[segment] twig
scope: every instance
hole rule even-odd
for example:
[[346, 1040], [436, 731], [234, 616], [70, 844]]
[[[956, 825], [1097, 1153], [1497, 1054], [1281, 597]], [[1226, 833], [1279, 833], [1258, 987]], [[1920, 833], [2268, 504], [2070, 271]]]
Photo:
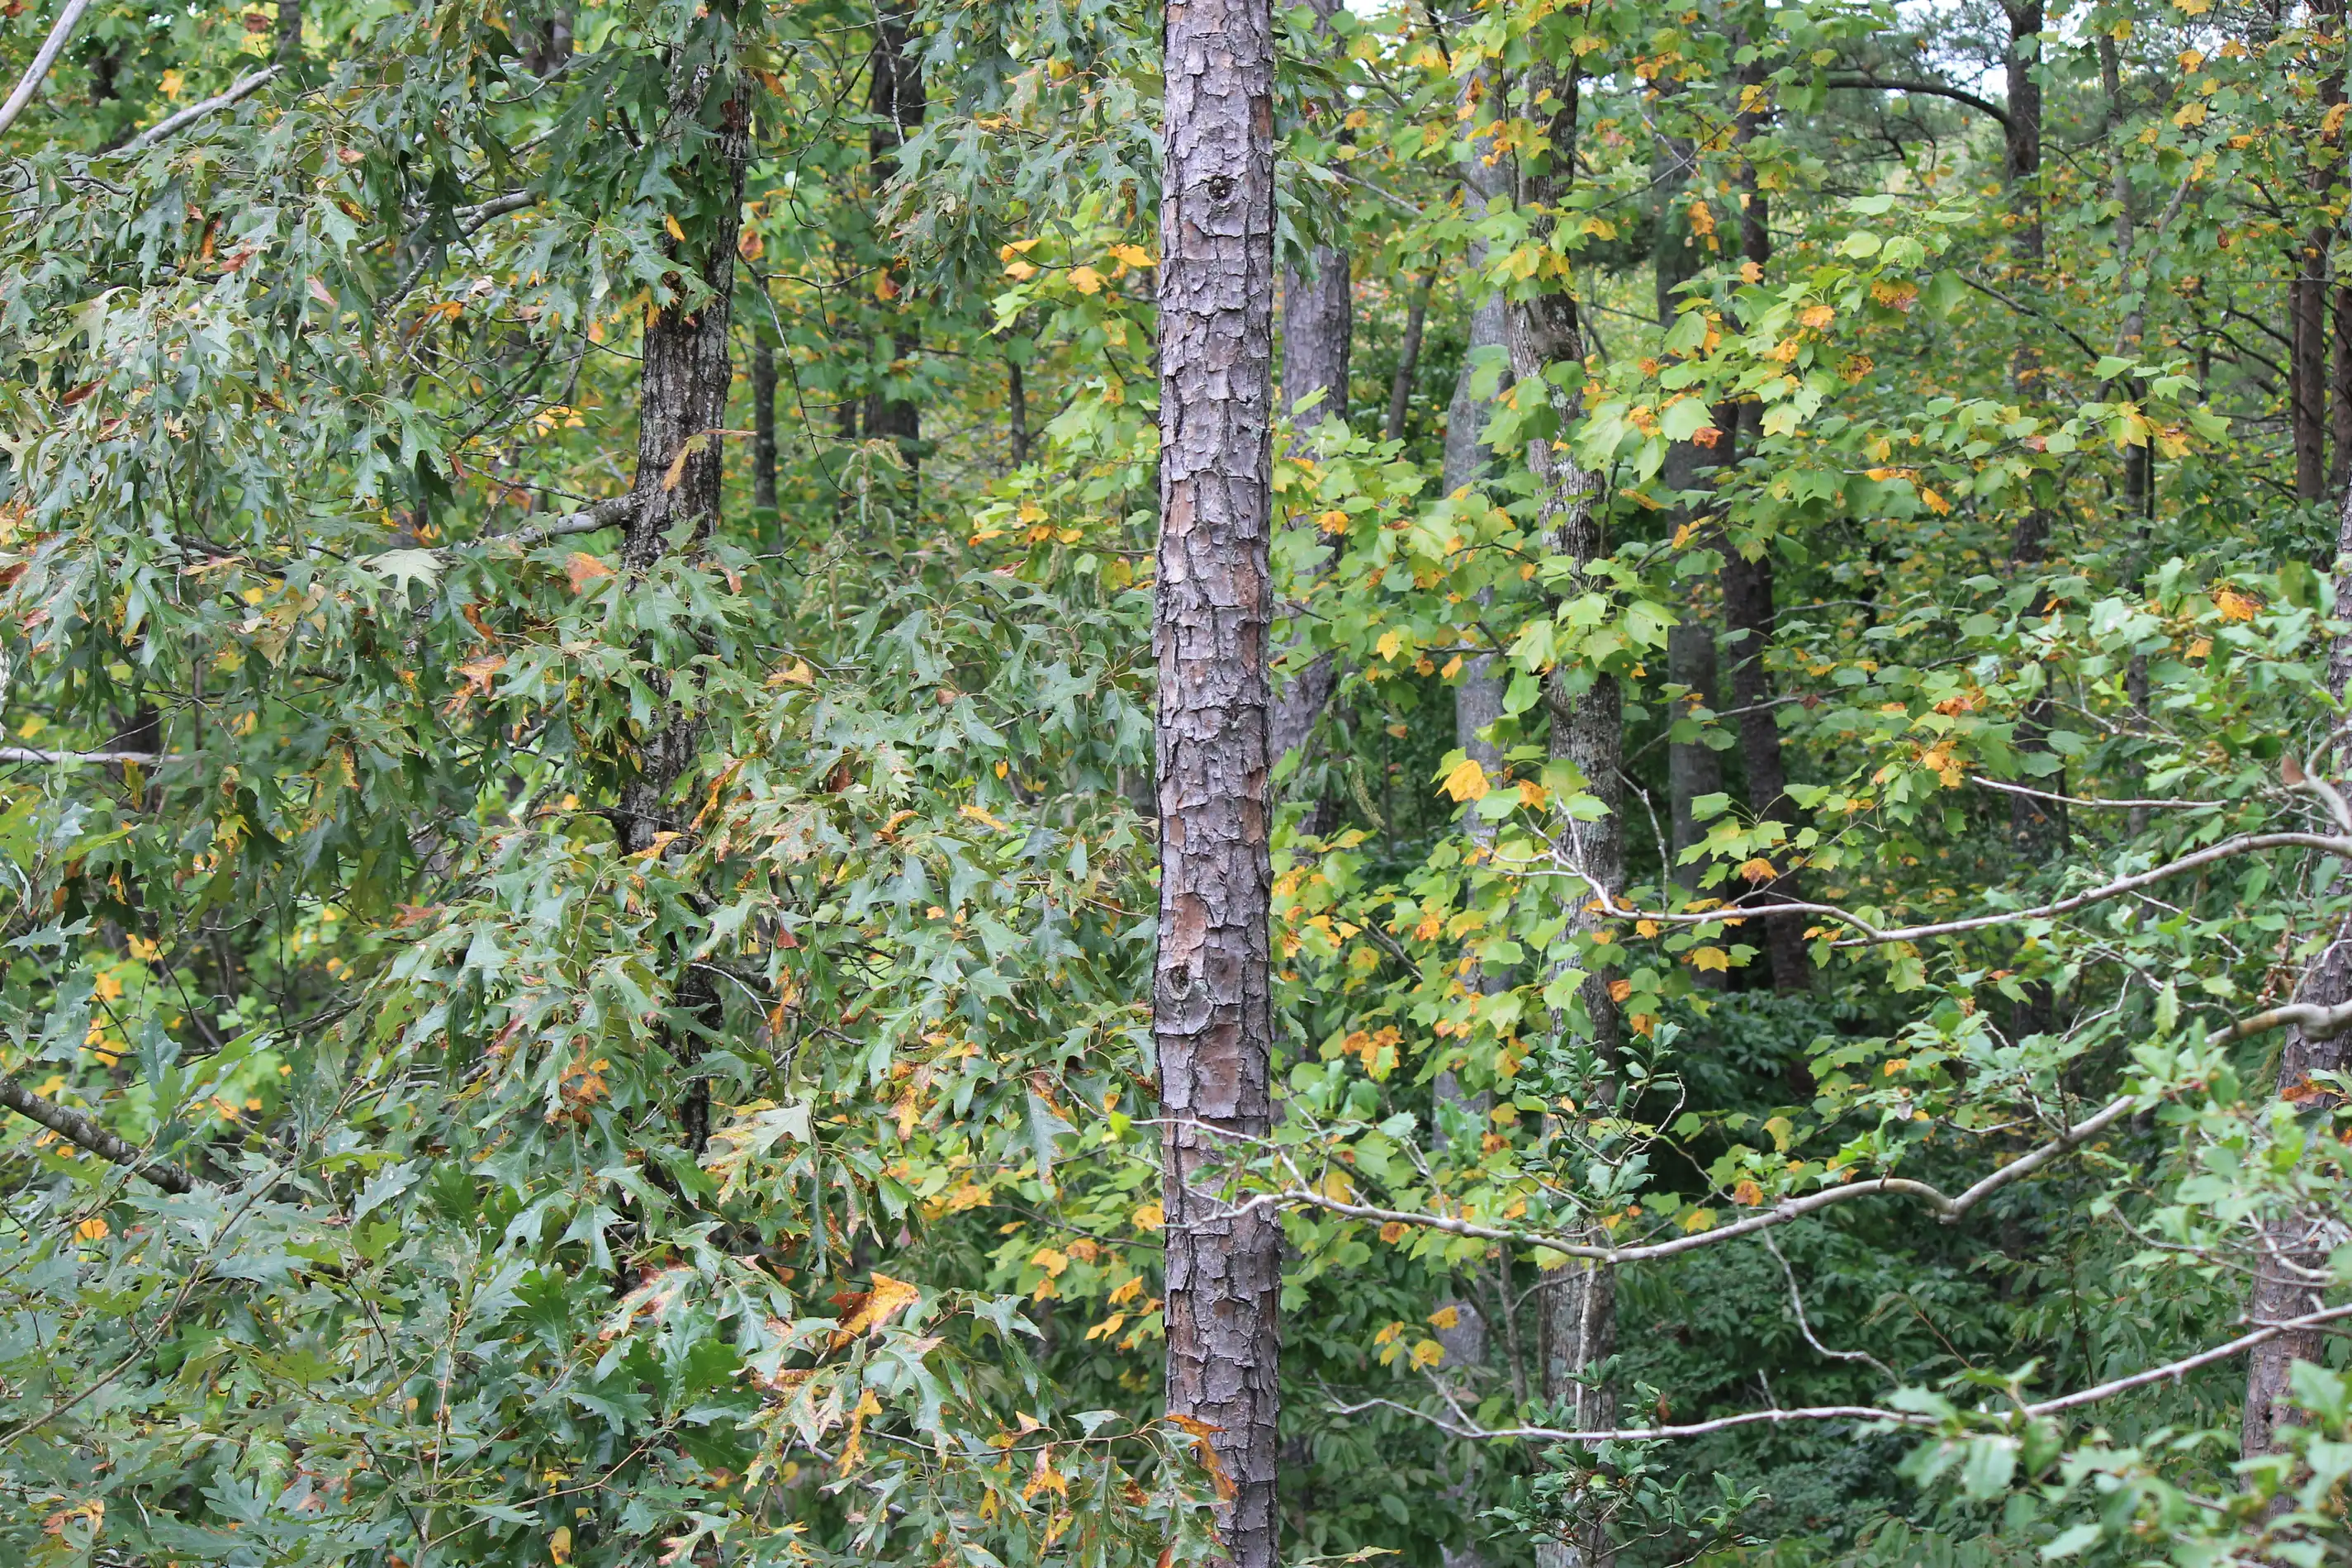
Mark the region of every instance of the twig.
[[0, 105], [0, 132], [5, 132], [30, 103], [90, 0], [70, 0], [18, 84], [5, 103]]
[[175, 1166], [155, 1160], [79, 1112], [62, 1106], [24, 1087], [13, 1075], [0, 1074], [0, 1104], [36, 1122], [75, 1145], [139, 1176], [170, 1194], [185, 1195], [194, 1189], [194, 1178]]
[[140, 152], [216, 110], [237, 103], [277, 78], [282, 72], [283, 65], [274, 64], [238, 81], [220, 94], [184, 109], [133, 137], [120, 150], [125, 153]]

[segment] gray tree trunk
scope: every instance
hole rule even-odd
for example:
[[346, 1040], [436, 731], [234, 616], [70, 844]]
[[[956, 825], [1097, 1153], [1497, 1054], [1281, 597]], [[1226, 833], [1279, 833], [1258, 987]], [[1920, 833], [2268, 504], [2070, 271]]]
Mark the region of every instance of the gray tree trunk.
[[1280, 1225], [1268, 1208], [1233, 1213], [1231, 1183], [1216, 1173], [1236, 1152], [1223, 1133], [1259, 1137], [1271, 1127], [1268, 676], [1273, 273], [1273, 27], [1268, 0], [1172, 0], [1166, 9], [1160, 277], [1161, 504], [1155, 634], [1159, 674], [1157, 746], [1161, 877], [1152, 1007], [1161, 1092], [1166, 1289], [1166, 1400], [1170, 1415], [1202, 1424], [1231, 1488], [1216, 1507], [1225, 1553], [1235, 1568], [1275, 1568], [1279, 1536], [1276, 1495]]
[[[1572, 762], [1605, 810], [1587, 824], [1555, 819], [1581, 879], [1570, 884], [1570, 932], [1592, 930], [1607, 923], [1591, 906], [1602, 896], [1617, 899], [1622, 888], [1622, 696], [1615, 678], [1596, 672], [1556, 667], [1543, 682], [1551, 757]], [[1545, 1290], [1545, 1395], [1561, 1415], [1579, 1425], [1611, 1423], [1614, 1392], [1595, 1381], [1595, 1370], [1614, 1353], [1614, 1271], [1604, 1266], [1570, 1265]], [[1537, 486], [1538, 528], [1549, 552], [1585, 564], [1601, 558], [1606, 549], [1595, 507], [1600, 476], [1583, 468], [1567, 442], [1529, 441], [1525, 455]], [[1538, 65], [1519, 84], [1524, 106], [1548, 105], [1549, 154], [1515, 162], [1516, 200], [1524, 209], [1557, 210], [1570, 181], [1578, 109], [1578, 83]], [[1553, 291], [1507, 307], [1506, 337], [1513, 376], [1525, 385], [1553, 365], [1583, 359], [1574, 298]], [[1588, 1514], [1566, 1541], [1546, 1543], [1538, 1552], [1538, 1568], [1605, 1568], [1614, 1556], [1600, 1520]], [[1580, 988], [1597, 1052], [1605, 1062], [1615, 1059], [1621, 1041], [1619, 1019], [1605, 974], [1594, 973]], [[1577, 409], [1563, 401], [1559, 409], [1562, 426], [1572, 426]]]
[[[1281, 389], [1284, 409], [1310, 429], [1348, 417], [1353, 326], [1351, 256], [1343, 247], [1318, 244], [1313, 250], [1311, 274], [1286, 268], [1283, 283], [1283, 358]], [[1270, 755], [1276, 760], [1303, 747], [1339, 685], [1337, 660], [1328, 653], [1299, 664], [1296, 645], [1283, 648], [1279, 661], [1287, 677], [1275, 695], [1270, 725]], [[1327, 25], [1339, 0], [1310, 0], [1318, 15], [1318, 39], [1336, 51], [1339, 40]], [[1302, 414], [1299, 407], [1319, 392], [1320, 400]]]

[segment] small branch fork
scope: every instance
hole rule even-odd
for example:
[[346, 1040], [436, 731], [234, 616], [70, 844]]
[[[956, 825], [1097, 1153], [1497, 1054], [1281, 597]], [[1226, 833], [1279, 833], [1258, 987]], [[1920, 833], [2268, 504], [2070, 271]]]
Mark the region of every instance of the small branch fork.
[[13, 1075], [0, 1074], [0, 1105], [27, 1117], [83, 1149], [121, 1166], [169, 1193], [184, 1196], [194, 1188], [194, 1178], [186, 1172], [168, 1163], [152, 1159], [144, 1153], [83, 1113], [58, 1104], [27, 1089]]
[[[1378, 1408], [1394, 1410], [1428, 1423], [1454, 1437], [1480, 1440], [1516, 1439], [1583, 1444], [1696, 1437], [1742, 1427], [1833, 1420], [1872, 1421], [1915, 1428], [1935, 1428], [1945, 1424], [1937, 1416], [1864, 1406], [1831, 1406], [1750, 1411], [1699, 1422], [1651, 1427], [1579, 1431], [1536, 1426], [1488, 1428], [1465, 1419], [1446, 1420], [1395, 1400], [1376, 1398], [1335, 1407], [1339, 1414], [1354, 1414]], [[2352, 1305], [2343, 1305], [2258, 1327], [2232, 1340], [2185, 1358], [2082, 1390], [2015, 1407], [2009, 1415], [2013, 1418], [2037, 1419], [2079, 1408], [2228, 1360], [2286, 1333], [2326, 1325], [2352, 1315]]]

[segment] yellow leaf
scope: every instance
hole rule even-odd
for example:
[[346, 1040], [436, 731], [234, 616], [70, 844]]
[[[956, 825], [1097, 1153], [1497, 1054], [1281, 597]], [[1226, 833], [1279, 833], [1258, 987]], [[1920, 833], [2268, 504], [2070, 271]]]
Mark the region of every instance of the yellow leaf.
[[1069, 1258], [1059, 1250], [1048, 1247], [1041, 1249], [1033, 1255], [1030, 1260], [1032, 1264], [1044, 1270], [1048, 1276], [1058, 1278], [1068, 1267]]
[[1692, 1211], [1684, 1220], [1683, 1228], [1686, 1233], [1696, 1233], [1712, 1228], [1716, 1218], [1712, 1209], [1699, 1208]]
[[1399, 631], [1391, 630], [1383, 633], [1376, 642], [1376, 652], [1383, 660], [1393, 660], [1402, 646], [1402, 635]]
[[1727, 954], [1720, 947], [1709, 945], [1699, 946], [1692, 951], [1691, 959], [1693, 966], [1701, 972], [1728, 972], [1730, 963]]
[[1743, 1179], [1736, 1185], [1732, 1194], [1734, 1202], [1744, 1207], [1755, 1207], [1762, 1202], [1763, 1195], [1760, 1186], [1753, 1179]]
[[685, 466], [689, 457], [706, 448], [709, 443], [709, 433], [698, 432], [685, 439], [666, 470], [662, 481], [662, 486], [665, 491], [675, 490], [682, 480]]
[[838, 1473], [845, 1475], [854, 1468], [862, 1451], [863, 1427], [867, 1417], [882, 1414], [882, 1408], [873, 1390], [867, 1387], [861, 1392], [860, 1398], [853, 1410], [849, 1426], [849, 1434], [838, 1463]]
[[1138, 268], [1145, 268], [1152, 267], [1154, 263], [1149, 253], [1140, 246], [1132, 245], [1120, 245], [1112, 246], [1109, 253], [1113, 258], [1129, 267]]
[[1138, 1207], [1131, 1218], [1132, 1223], [1137, 1229], [1147, 1231], [1157, 1231], [1162, 1228], [1165, 1223], [1164, 1209], [1160, 1203], [1153, 1202]]
[[[849, 1316], [844, 1319], [832, 1336], [831, 1348], [837, 1351], [865, 1333], [879, 1330], [893, 1317], [919, 1300], [919, 1291], [915, 1285], [891, 1278], [877, 1271], [872, 1275], [872, 1289], [857, 1298]], [[878, 1415], [878, 1406], [870, 1413]]]
[[93, 1217], [80, 1223], [76, 1228], [77, 1235], [85, 1241], [97, 1241], [105, 1239], [110, 1234], [110, 1228], [107, 1220], [101, 1217]]
[[1548, 792], [1541, 784], [1523, 779], [1517, 785], [1521, 805], [1531, 810], [1542, 810], [1548, 804]]
[[1117, 1333], [1125, 1323], [1127, 1315], [1122, 1312], [1116, 1312], [1087, 1330], [1084, 1337], [1088, 1342], [1109, 1337]]
[[1743, 862], [1738, 869], [1738, 874], [1750, 883], [1760, 883], [1771, 880], [1779, 874], [1768, 859], [1759, 856]]
[[576, 594], [584, 592], [590, 583], [599, 579], [614, 576], [613, 570], [598, 558], [586, 552], [574, 551], [566, 559], [565, 569], [572, 591]]
[[1083, 294], [1090, 296], [1099, 291], [1105, 279], [1094, 267], [1083, 265], [1072, 269], [1069, 275], [1071, 283]]
[[2229, 588], [2223, 588], [2216, 591], [2214, 596], [2217, 608], [2225, 622], [2251, 622], [2262, 607], [2260, 601]]
[[572, 1552], [572, 1533], [568, 1526], [559, 1526], [549, 1537], [548, 1545], [551, 1560], [561, 1568], [569, 1563]]
[[664, 225], [672, 238], [681, 243], [685, 241], [686, 235], [678, 222], [674, 215], [665, 214]]
[[1444, 1349], [1436, 1341], [1424, 1339], [1415, 1343], [1410, 1354], [1411, 1365], [1417, 1370], [1436, 1366], [1444, 1359]]
[[1474, 758], [1465, 758], [1444, 779], [1442, 788], [1456, 803], [1465, 803], [1483, 799], [1488, 792], [1489, 785], [1481, 764]]
[[1448, 1330], [1457, 1327], [1459, 1321], [1458, 1307], [1448, 1303], [1428, 1316], [1427, 1321], [1433, 1326], [1442, 1330]]

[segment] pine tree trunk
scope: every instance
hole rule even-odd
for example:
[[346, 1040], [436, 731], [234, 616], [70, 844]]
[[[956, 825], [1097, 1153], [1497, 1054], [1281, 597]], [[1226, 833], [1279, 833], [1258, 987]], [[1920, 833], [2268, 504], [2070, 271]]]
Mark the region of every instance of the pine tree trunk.
[[1152, 1009], [1160, 1077], [1166, 1252], [1166, 1399], [1170, 1416], [1206, 1431], [1225, 1479], [1216, 1512], [1225, 1552], [1234, 1568], [1275, 1568], [1279, 1540], [1276, 1494], [1280, 1227], [1270, 1209], [1231, 1212], [1232, 1185], [1216, 1171], [1236, 1153], [1223, 1133], [1261, 1136], [1271, 1127], [1268, 677], [1273, 274], [1273, 25], [1267, 0], [1172, 0], [1166, 9], [1160, 277], [1161, 508], [1155, 633], [1159, 674], [1157, 743], [1161, 879]]

